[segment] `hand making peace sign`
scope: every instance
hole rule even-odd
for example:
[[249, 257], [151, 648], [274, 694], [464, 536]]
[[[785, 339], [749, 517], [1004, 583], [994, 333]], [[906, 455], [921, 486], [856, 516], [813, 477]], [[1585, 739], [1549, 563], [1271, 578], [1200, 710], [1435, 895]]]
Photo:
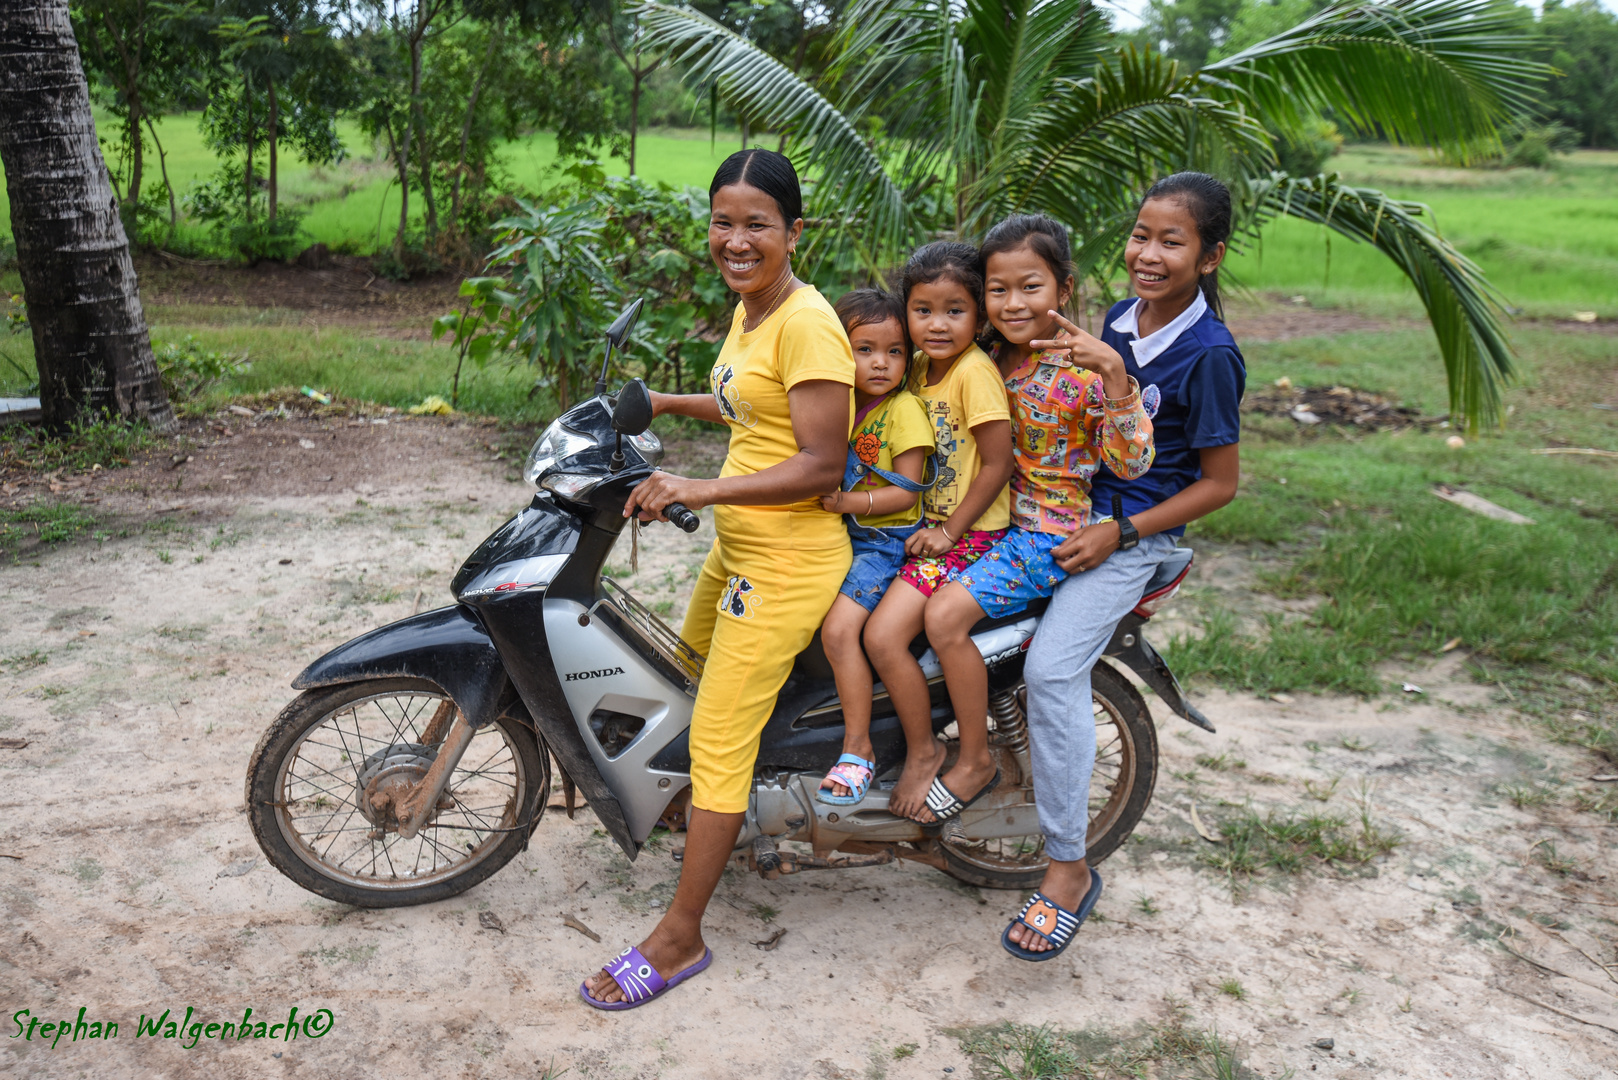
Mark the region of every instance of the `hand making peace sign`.
[[1087, 332], [1056, 311], [1047, 312], [1063, 330], [1053, 339], [1035, 339], [1028, 344], [1033, 349], [1065, 355], [1077, 366], [1102, 375], [1105, 395], [1110, 399], [1126, 398], [1132, 390], [1122, 357], [1116, 350]]

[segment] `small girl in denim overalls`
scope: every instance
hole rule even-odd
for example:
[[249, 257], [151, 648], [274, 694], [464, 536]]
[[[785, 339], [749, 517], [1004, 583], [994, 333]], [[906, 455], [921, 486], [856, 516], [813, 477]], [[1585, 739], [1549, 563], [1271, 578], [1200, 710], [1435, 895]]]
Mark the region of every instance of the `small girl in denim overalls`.
[[834, 306], [848, 334], [855, 359], [855, 416], [842, 489], [821, 499], [826, 509], [844, 514], [854, 551], [851, 569], [821, 628], [823, 648], [833, 670], [845, 721], [844, 753], [824, 781], [817, 798], [830, 804], [849, 805], [862, 801], [875, 774], [874, 750], [869, 735], [873, 686], [872, 672], [860, 640], [865, 623], [906, 559], [905, 542], [921, 525], [919, 493], [925, 490], [923, 471], [935, 448], [935, 434], [924, 404], [907, 389], [910, 351], [903, 302], [885, 291], [867, 288], [845, 294]]

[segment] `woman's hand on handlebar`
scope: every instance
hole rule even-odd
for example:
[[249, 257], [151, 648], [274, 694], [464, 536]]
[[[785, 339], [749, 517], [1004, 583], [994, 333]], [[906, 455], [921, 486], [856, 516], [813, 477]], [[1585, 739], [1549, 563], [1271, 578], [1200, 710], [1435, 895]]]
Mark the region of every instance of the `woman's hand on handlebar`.
[[631, 490], [624, 508], [624, 517], [638, 516], [641, 521], [668, 521], [663, 511], [672, 503], [679, 502], [694, 511], [711, 503], [706, 494], [713, 481], [688, 478], [657, 470]]
[[1085, 526], [1072, 534], [1052, 551], [1052, 556], [1059, 567], [1070, 574], [1092, 569], [1104, 562], [1118, 548], [1120, 533], [1118, 524], [1112, 520]]

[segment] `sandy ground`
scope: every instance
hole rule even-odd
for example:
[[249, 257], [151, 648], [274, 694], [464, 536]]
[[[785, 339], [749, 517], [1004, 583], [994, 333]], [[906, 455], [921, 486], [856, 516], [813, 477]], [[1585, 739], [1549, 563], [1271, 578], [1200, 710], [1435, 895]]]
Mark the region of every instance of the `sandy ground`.
[[[1259, 1075], [1602, 1078], [1618, 1059], [1613, 828], [1572, 801], [1600, 791], [1593, 759], [1548, 743], [1463, 674], [1459, 650], [1432, 667], [1388, 672], [1426, 690], [1377, 701], [1198, 694], [1220, 733], [1206, 736], [1157, 709], [1164, 762], [1155, 802], [1136, 838], [1103, 867], [1109, 889], [1077, 945], [1055, 962], [1029, 966], [1007, 957], [997, 941], [1020, 896], [971, 888], [914, 863], [786, 879], [728, 876], [710, 913], [714, 967], [666, 998], [632, 1014], [599, 1014], [577, 1000], [579, 978], [653, 926], [678, 872], [666, 847], [629, 864], [585, 813], [547, 813], [529, 849], [490, 881], [447, 903], [389, 911], [352, 911], [308, 894], [266, 866], [247, 828], [241, 785], [249, 753], [303, 664], [360, 631], [442, 601], [458, 561], [528, 495], [477, 428], [422, 421], [363, 426], [341, 419], [244, 425], [170, 470], [161, 461], [101, 478], [67, 497], [97, 500], [106, 538], [29, 554], [0, 570], [0, 736], [27, 746], [0, 750], [0, 856], [0, 992], [8, 1037], [13, 1013], [119, 1022], [115, 1041], [0, 1043], [0, 1073], [15, 1077], [465, 1076], [899, 1078], [971, 1075], [957, 1032], [1004, 1021], [1126, 1033], [1179, 1018], [1237, 1043]], [[1233, 883], [1198, 861], [1215, 847], [1198, 837], [1191, 815], [1213, 825], [1247, 803], [1288, 813], [1324, 812], [1402, 832], [1404, 845], [1368, 866]], [[236, 1043], [135, 1038], [138, 1016], [282, 1020], [291, 1007], [335, 1014], [324, 1038]], [[705, 542], [660, 526], [647, 534], [636, 592], [677, 619]], [[1247, 574], [1237, 553], [1208, 553], [1198, 572], [1233, 587]], [[1511, 791], [1552, 792], [1545, 805], [1512, 806]], [[594, 929], [600, 944], [563, 925], [566, 914]]]

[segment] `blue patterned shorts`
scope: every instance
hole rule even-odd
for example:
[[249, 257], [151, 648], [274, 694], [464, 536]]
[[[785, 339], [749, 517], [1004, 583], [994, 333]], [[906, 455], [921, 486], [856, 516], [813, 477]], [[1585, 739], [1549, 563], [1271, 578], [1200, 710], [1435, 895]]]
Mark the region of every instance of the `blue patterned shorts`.
[[993, 548], [956, 577], [990, 618], [998, 618], [1016, 614], [1024, 609], [1035, 599], [1050, 597], [1058, 584], [1069, 575], [1056, 564], [1050, 553], [1068, 537], [1012, 527]]

